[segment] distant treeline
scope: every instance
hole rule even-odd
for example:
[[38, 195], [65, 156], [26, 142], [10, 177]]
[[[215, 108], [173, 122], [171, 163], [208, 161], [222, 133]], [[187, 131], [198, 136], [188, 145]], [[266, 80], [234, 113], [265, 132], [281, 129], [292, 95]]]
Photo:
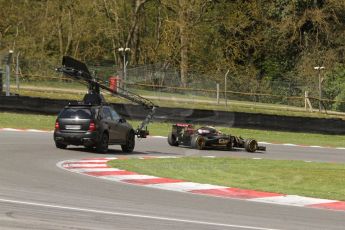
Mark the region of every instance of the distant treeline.
[[[251, 1], [235, 0], [109, 0], [0, 0], [0, 50], [13, 49], [21, 58], [21, 68], [23, 72], [43, 73], [48, 66], [57, 64], [63, 55], [70, 55], [89, 62], [107, 61], [121, 67], [123, 58], [117, 49], [121, 47], [132, 49], [128, 54], [131, 66], [159, 63], [163, 66], [178, 69], [182, 87], [192, 80], [192, 76], [205, 76], [220, 81], [220, 75], [230, 69], [229, 75], [237, 85], [253, 86], [263, 82], [267, 85], [288, 82], [291, 87], [295, 85], [301, 86], [310, 91], [313, 96], [318, 96], [318, 72], [313, 67], [324, 66], [322, 73], [323, 96], [327, 99], [345, 101], [345, 0], [255, 0]], [[330, 106], [339, 110], [345, 110], [345, 104], [336, 102]]]

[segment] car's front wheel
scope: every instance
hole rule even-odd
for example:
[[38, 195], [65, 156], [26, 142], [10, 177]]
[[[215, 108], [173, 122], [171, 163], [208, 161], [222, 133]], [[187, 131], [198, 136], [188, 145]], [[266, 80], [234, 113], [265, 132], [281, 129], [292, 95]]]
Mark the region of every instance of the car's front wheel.
[[249, 139], [245, 140], [244, 146], [246, 151], [249, 152], [255, 152], [258, 148], [258, 144], [256, 140], [252, 139]]
[[121, 145], [122, 151], [126, 153], [130, 153], [133, 152], [135, 145], [135, 136], [134, 132], [129, 132], [128, 136], [127, 137], [126, 143], [125, 145]]
[[96, 145], [96, 151], [102, 153], [106, 153], [108, 151], [108, 147], [109, 137], [107, 133], [103, 133], [99, 141]]

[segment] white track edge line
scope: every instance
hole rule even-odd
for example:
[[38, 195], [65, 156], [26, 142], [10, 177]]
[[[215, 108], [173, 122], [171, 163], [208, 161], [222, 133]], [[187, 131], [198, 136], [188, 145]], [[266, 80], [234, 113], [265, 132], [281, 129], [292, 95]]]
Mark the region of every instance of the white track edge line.
[[204, 221], [192, 220], [173, 218], [159, 216], [147, 215], [136, 214], [121, 212], [104, 211], [102, 210], [82, 208], [69, 206], [65, 206], [48, 204], [32, 202], [23, 201], [6, 199], [1, 199], [0, 197], [0, 202], [6, 203], [19, 204], [33, 206], [51, 208], [66, 210], [75, 211], [94, 213], [101, 214], [121, 216], [130, 217], [159, 220], [177, 222], [196, 224], [202, 225], [217, 226], [221, 227], [238, 228], [244, 229], [263, 230], [277, 230], [279, 229], [266, 228], [250, 226], [238, 225], [227, 224], [211, 222]]

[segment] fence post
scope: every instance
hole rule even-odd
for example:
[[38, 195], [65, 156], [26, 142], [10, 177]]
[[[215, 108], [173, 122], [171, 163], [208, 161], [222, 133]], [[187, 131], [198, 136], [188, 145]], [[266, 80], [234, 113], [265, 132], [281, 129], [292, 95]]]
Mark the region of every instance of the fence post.
[[308, 93], [309, 92], [305, 91], [304, 98], [304, 102], [305, 106], [303, 107], [305, 107], [305, 111], [307, 111], [307, 103]]
[[219, 83], [216, 84], [217, 90], [217, 105], [219, 105], [219, 94], [220, 88]]
[[10, 66], [12, 58], [13, 51], [11, 50], [10, 50], [6, 58], [7, 58], [6, 63], [5, 69], [6, 73], [6, 96], [10, 96]]
[[7, 63], [5, 67], [5, 69], [6, 75], [5, 73], [6, 77], [6, 81], [4, 82], [6, 82], [6, 86], [5, 90], [6, 92], [6, 96], [10, 96], [10, 67]]
[[229, 73], [229, 69], [228, 69], [224, 77], [224, 93], [225, 103], [225, 107], [227, 107], [227, 92], [226, 94], [227, 90], [227, 76]]
[[16, 87], [19, 92], [19, 58], [20, 52], [18, 52], [16, 58], [16, 73], [15, 71], [16, 79]]
[[307, 91], [305, 91], [305, 95], [304, 99], [305, 103], [305, 109], [307, 112], [307, 107], [309, 107], [309, 111], [312, 112], [313, 110], [313, 108], [309, 98], [309, 92]]

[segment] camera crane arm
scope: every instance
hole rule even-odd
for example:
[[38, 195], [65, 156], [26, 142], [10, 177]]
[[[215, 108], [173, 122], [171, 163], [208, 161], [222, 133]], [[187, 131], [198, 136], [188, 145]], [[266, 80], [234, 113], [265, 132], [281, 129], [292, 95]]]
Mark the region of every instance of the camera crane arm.
[[62, 66], [55, 70], [62, 73], [66, 76], [78, 81], [84, 81], [88, 86], [88, 90], [89, 90], [88, 94], [95, 94], [100, 96], [100, 89], [104, 90], [108, 92], [112, 95], [121, 97], [140, 105], [141, 105], [147, 110], [149, 110], [149, 113], [139, 126], [135, 132], [136, 135], [140, 138], [145, 138], [149, 133], [147, 129], [147, 126], [153, 118], [157, 107], [154, 103], [147, 99], [127, 90], [120, 88], [120, 91], [116, 91], [98, 82], [96, 78], [92, 76], [85, 64], [68, 56], [63, 56]]

